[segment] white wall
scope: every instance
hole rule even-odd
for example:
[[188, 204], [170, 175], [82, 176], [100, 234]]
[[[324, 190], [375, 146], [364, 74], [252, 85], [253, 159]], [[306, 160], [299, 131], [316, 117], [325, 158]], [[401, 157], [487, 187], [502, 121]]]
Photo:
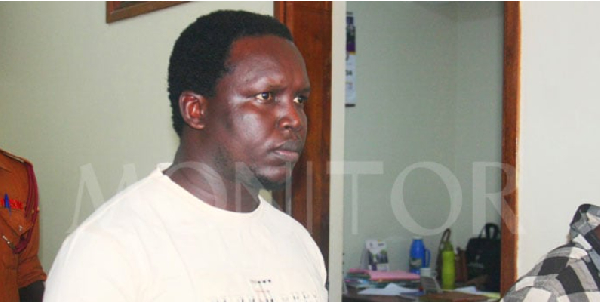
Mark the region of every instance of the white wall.
[[[171, 127], [170, 110], [166, 89], [168, 60], [173, 43], [182, 29], [199, 16], [219, 8], [245, 9], [272, 15], [272, 2], [209, 2], [189, 3], [111, 24], [105, 23], [105, 2], [1, 2], [0, 7], [0, 105], [0, 147], [32, 161], [38, 178], [41, 214], [41, 258], [44, 268], [48, 270], [69, 228], [81, 222], [102, 202], [113, 195], [121, 186], [124, 167], [132, 168], [126, 182], [131, 182], [148, 174], [158, 162], [170, 162], [177, 146], [177, 138]], [[79, 191], [82, 179], [87, 181], [85, 190]], [[82, 178], [82, 169], [88, 174]]]
[[600, 204], [600, 176], [597, 172], [600, 168], [600, 96], [598, 81], [600, 77], [600, 40], [596, 39], [600, 21], [600, 2], [521, 2], [522, 34], [522, 53], [519, 162], [519, 223], [521, 227], [518, 242], [518, 275], [524, 274], [549, 250], [565, 242], [571, 219], [578, 205], [585, 203]]
[[[208, 2], [188, 3], [107, 25], [105, 21], [105, 2], [26, 3], [0, 2], [0, 148], [32, 160], [37, 175], [40, 194], [42, 237], [40, 255], [43, 267], [49, 270], [59, 247], [70, 229], [85, 219], [92, 211], [126, 185], [148, 174], [157, 163], [171, 161], [179, 141], [171, 127], [170, 108], [166, 90], [168, 60], [173, 43], [181, 31], [196, 18], [217, 9], [241, 9], [267, 14], [273, 14], [273, 1], [261, 2]], [[330, 301], [338, 301], [341, 295], [342, 214], [343, 167], [331, 178], [330, 209], [332, 216], [330, 222]], [[332, 161], [343, 161], [344, 108], [344, 85], [342, 81], [332, 83]], [[335, 2], [333, 6], [334, 32], [333, 77], [344, 77], [345, 2]]]
[[[468, 238], [477, 233], [486, 221], [499, 222], [499, 216], [491, 201], [480, 196], [473, 197], [473, 163], [481, 161], [496, 163], [500, 161], [501, 91], [502, 77], [502, 4], [493, 2], [445, 3], [419, 2], [347, 2], [347, 10], [354, 13], [357, 30], [357, 106], [346, 110], [345, 160], [347, 174], [358, 173], [359, 177], [346, 176], [344, 196], [344, 269], [358, 266], [364, 241], [370, 238], [387, 240], [392, 269], [407, 269], [409, 246], [413, 235], [422, 226], [426, 244], [432, 251], [434, 260], [441, 233], [446, 226], [452, 226], [454, 245], [465, 247]], [[460, 184], [449, 193], [439, 176], [427, 169], [413, 170], [406, 179], [402, 192], [393, 188], [401, 183], [400, 175], [412, 165], [433, 162], [447, 168]], [[476, 186], [486, 193], [499, 191], [500, 181], [498, 170], [490, 169], [486, 178], [476, 179]], [[403, 195], [406, 209], [399, 206]], [[453, 204], [450, 200], [450, 194], [457, 198]], [[449, 215], [455, 212], [460, 212], [454, 218]], [[366, 162], [367, 167], [356, 165]]]
[[464, 203], [458, 220], [452, 227], [456, 245], [465, 248], [469, 238], [479, 234], [485, 222], [500, 223], [500, 194], [501, 182], [499, 164], [501, 160], [502, 96], [503, 62], [503, 2], [457, 2], [457, 58], [455, 118], [454, 125], [455, 165], [453, 171], [461, 182]]

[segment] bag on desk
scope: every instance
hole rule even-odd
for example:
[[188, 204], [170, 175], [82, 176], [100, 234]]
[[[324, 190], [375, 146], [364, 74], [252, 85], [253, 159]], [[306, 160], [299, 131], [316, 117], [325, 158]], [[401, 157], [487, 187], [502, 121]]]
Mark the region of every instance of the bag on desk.
[[468, 271], [468, 276], [470, 280], [481, 277], [486, 277], [486, 281], [483, 285], [483, 290], [490, 291], [499, 291], [500, 283], [500, 259], [501, 253], [500, 230], [499, 225], [492, 223], [487, 223], [482, 229], [478, 237], [474, 237], [469, 239], [466, 250], [467, 265]]

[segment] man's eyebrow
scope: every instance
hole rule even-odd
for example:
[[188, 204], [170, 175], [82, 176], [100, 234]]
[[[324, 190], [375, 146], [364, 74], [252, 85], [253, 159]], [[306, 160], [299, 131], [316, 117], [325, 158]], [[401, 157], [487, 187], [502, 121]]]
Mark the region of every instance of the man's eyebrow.
[[307, 87], [306, 87], [302, 89], [301, 89], [297, 92], [302, 93], [310, 93], [311, 91], [311, 87], [309, 86]]

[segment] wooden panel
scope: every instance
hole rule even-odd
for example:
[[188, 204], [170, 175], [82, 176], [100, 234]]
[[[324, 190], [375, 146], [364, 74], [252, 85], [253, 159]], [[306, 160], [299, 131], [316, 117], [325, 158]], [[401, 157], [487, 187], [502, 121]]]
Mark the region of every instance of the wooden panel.
[[[311, 96], [305, 108], [308, 119], [308, 134], [304, 152], [296, 166], [292, 176], [291, 194], [286, 196], [285, 192], [273, 195], [278, 203], [296, 219], [307, 228], [319, 246], [327, 262], [329, 234], [329, 179], [328, 168], [330, 156], [331, 108], [331, 48], [332, 6], [331, 2], [275, 2], [275, 16], [290, 28], [296, 44], [305, 60], [311, 84]], [[291, 198], [290, 202], [286, 202], [286, 198]], [[291, 209], [286, 207], [291, 204]]]
[[503, 97], [502, 162], [510, 168], [504, 170], [502, 181], [502, 186], [508, 193], [503, 195], [502, 212], [501, 236], [502, 247], [501, 270], [501, 292], [503, 296], [515, 282], [517, 277], [516, 261], [517, 257], [518, 223], [518, 189], [517, 184], [518, 162], [519, 127], [519, 104], [520, 82], [520, 41], [521, 37], [520, 20], [520, 2], [505, 2], [504, 49], [504, 74]]

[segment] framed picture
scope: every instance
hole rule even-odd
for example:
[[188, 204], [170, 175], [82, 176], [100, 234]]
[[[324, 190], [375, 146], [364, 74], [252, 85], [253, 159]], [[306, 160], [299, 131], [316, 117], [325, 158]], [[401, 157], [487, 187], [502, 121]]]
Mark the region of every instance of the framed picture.
[[128, 18], [155, 11], [172, 6], [187, 2], [188, 1], [107, 1], [106, 3], [107, 7], [106, 12], [106, 22], [111, 23]]

